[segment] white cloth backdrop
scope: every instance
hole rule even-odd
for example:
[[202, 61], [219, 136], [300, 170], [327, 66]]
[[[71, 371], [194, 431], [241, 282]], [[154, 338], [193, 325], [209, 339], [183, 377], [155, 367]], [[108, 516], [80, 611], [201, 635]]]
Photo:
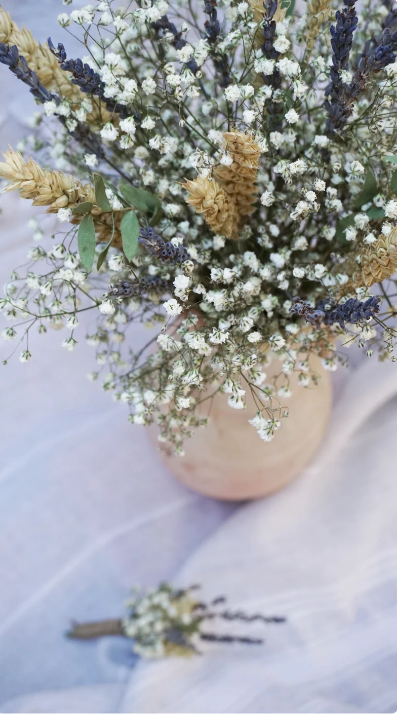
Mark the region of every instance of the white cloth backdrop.
[[[84, 344], [84, 329], [80, 328], [80, 347], [72, 355], [59, 348], [64, 335], [55, 332], [32, 342], [33, 361], [21, 366], [16, 358], [0, 370], [1, 392], [0, 543], [0, 706], [1, 712], [280, 712], [397, 711], [397, 452], [394, 445], [397, 428], [397, 366], [359, 359], [353, 352], [351, 371], [336, 376], [336, 402], [328, 435], [320, 452], [296, 482], [279, 495], [251, 504], [229, 505], [199, 497], [178, 485], [162, 466], [142, 430], [130, 427], [124, 411], [84, 377], [94, 367], [93, 350]], [[118, 616], [131, 584], [155, 585], [164, 578], [181, 585], [200, 581], [208, 598], [224, 593], [233, 607], [286, 615], [286, 625], [250, 628], [250, 633], [265, 633], [264, 647], [210, 646], [204, 656], [187, 661], [135, 662], [127, 641], [111, 637], [95, 643], [70, 642], [63, 637], [71, 618], [82, 620]], [[2, 284], [13, 267], [23, 262], [31, 242], [27, 221], [33, 212], [27, 204], [10, 195], [2, 199], [0, 272]], [[17, 140], [30, 107], [24, 88], [0, 66], [3, 100], [0, 110], [2, 148]], [[24, 19], [43, 40], [51, 29], [55, 40], [60, 36], [53, 19], [60, 9], [50, 0], [41, 4], [40, 15], [33, 0], [4, 2], [19, 22]], [[2, 359], [11, 344], [2, 344]]]

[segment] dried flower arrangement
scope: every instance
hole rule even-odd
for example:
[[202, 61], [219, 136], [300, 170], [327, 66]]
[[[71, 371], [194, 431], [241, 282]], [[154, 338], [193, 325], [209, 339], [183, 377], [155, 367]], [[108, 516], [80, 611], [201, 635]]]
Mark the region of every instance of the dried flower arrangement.
[[133, 590], [133, 597], [127, 602], [128, 616], [123, 619], [109, 619], [97, 622], [79, 623], [74, 622], [67, 636], [73, 639], [94, 639], [106, 636], [123, 636], [133, 640], [133, 652], [145, 658], [152, 659], [167, 656], [188, 657], [200, 653], [198, 646], [201, 641], [233, 644], [260, 645], [264, 643], [262, 638], [248, 636], [240, 634], [230, 634], [202, 631], [203, 622], [210, 621], [214, 622], [221, 621], [249, 623], [275, 624], [285, 622], [285, 618], [276, 616], [268, 617], [258, 613], [249, 615], [242, 611], [231, 611], [227, 609], [218, 609], [219, 605], [224, 605], [226, 599], [220, 596], [208, 603], [196, 600], [192, 593], [200, 587], [194, 584], [186, 589], [176, 589], [167, 583], [161, 583], [158, 588], [145, 591], [138, 588]]
[[[290, 394], [290, 376], [295, 371], [303, 388], [318, 382], [309, 357], [318, 354], [329, 371], [346, 362], [344, 347], [356, 342], [371, 356], [377, 344], [381, 358], [394, 359], [395, 273], [397, 263], [397, 140], [394, 110], [397, 99], [397, 14], [390, 0], [364, 0], [358, 17], [355, 0], [308, 0], [302, 15], [289, 0], [208, 0], [194, 4], [185, 0], [139, 0], [119, 9], [113, 0], [104, 0], [57, 17], [66, 32], [80, 26], [86, 54], [69, 60], [63, 44], [40, 44], [0, 8], [0, 62], [29, 87], [41, 109], [33, 121], [40, 130], [6, 153], [0, 167], [6, 191], [19, 191], [20, 196], [56, 215], [61, 225], [54, 241], [46, 243], [39, 225], [33, 222], [38, 243], [29, 251], [26, 272], [14, 271], [1, 306], [11, 326], [3, 331], [3, 338], [22, 340], [21, 362], [30, 360], [29, 331], [65, 328], [70, 332], [61, 345], [69, 351], [76, 347], [80, 312], [91, 310], [97, 327], [86, 339], [95, 347], [98, 370], [90, 375], [130, 409], [131, 423], [160, 425], [159, 440], [182, 455], [184, 438], [206, 422], [214, 393], [227, 393], [230, 408], [244, 409], [247, 391], [253, 395], [258, 412], [250, 421], [264, 442], [271, 440], [288, 410], [283, 404]], [[158, 331], [143, 349], [133, 351], [130, 327], [136, 320]], [[282, 371], [267, 385], [264, 369], [275, 356], [282, 361]]]

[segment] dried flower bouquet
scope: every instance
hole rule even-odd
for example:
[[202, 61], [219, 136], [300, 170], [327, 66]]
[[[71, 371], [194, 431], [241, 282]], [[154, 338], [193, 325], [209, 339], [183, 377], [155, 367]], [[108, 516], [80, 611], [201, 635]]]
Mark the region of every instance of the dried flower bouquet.
[[[11, 325], [3, 331], [3, 338], [22, 342], [21, 362], [30, 360], [29, 337], [31, 330], [67, 329], [62, 346], [70, 351], [76, 347], [80, 313], [90, 310], [97, 324], [86, 340], [95, 347], [98, 370], [90, 375], [129, 408], [131, 423], [160, 425], [159, 439], [181, 454], [185, 437], [207, 422], [214, 393], [224, 392], [231, 408], [244, 409], [247, 391], [253, 395], [258, 413], [247, 417], [264, 441], [271, 440], [287, 412], [291, 373], [297, 372], [302, 388], [318, 382], [309, 358], [319, 354], [327, 370], [346, 362], [345, 348], [356, 341], [371, 356], [376, 344], [382, 357], [393, 360], [397, 254], [397, 147], [395, 111], [397, 96], [397, 13], [390, 0], [364, 0], [358, 17], [355, 0], [308, 0], [302, 15], [289, 0], [208, 0], [193, 4], [190, 0], [141, 0], [120, 8], [111, 0], [104, 0], [57, 17], [67, 34], [81, 30], [83, 57], [70, 60], [63, 44], [39, 44], [26, 28], [19, 29], [7, 12], [0, 8], [0, 62], [30, 89], [40, 108], [32, 121], [38, 130], [5, 154], [0, 169], [5, 188], [56, 215], [60, 226], [54, 238], [44, 237], [37, 219], [32, 221], [37, 244], [29, 251], [26, 272], [14, 271], [0, 306]], [[144, 349], [134, 351], [130, 325], [138, 321], [157, 331]], [[274, 356], [282, 361], [282, 371], [267, 385], [265, 369]]]

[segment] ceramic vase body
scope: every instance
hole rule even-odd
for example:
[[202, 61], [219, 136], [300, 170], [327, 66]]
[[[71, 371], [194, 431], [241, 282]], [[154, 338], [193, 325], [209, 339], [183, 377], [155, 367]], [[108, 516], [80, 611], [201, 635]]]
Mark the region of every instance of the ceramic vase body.
[[[213, 401], [208, 427], [196, 430], [192, 437], [185, 442], [185, 456], [179, 457], [161, 452], [160, 457], [176, 478], [196, 492], [215, 498], [226, 500], [243, 500], [263, 497], [281, 489], [297, 477], [313, 456], [322, 440], [328, 422], [331, 403], [331, 383], [329, 373], [323, 369], [319, 358], [311, 357], [312, 370], [319, 376], [319, 385], [307, 388], [297, 385], [297, 375], [292, 373], [290, 382], [292, 393], [291, 397], [282, 399], [289, 410], [289, 416], [281, 421], [281, 426], [272, 441], [267, 443], [260, 439], [256, 430], [247, 422], [258, 412], [252, 397], [247, 393], [247, 410], [237, 410], [229, 408], [226, 394], [217, 393]], [[272, 375], [280, 372], [281, 364], [276, 361], [268, 367], [266, 383], [271, 383]], [[150, 431], [153, 440], [157, 440], [157, 435], [153, 427]]]

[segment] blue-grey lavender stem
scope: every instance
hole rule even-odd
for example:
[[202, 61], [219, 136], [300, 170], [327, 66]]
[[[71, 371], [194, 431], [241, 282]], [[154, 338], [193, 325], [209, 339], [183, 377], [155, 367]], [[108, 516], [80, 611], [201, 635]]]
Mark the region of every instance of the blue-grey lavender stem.
[[40, 82], [35, 72], [30, 69], [24, 57], [20, 55], [16, 45], [10, 47], [0, 42], [0, 63], [6, 65], [15, 76], [29, 87], [32, 94], [38, 101], [42, 103], [54, 100], [59, 104], [59, 98], [55, 95], [50, 93]]
[[309, 323], [316, 326], [323, 324], [331, 326], [338, 323], [343, 330], [345, 329], [345, 323], [356, 324], [369, 320], [379, 313], [380, 308], [381, 298], [372, 296], [363, 302], [357, 299], [351, 298], [342, 304], [332, 303], [332, 301], [325, 299], [321, 301], [314, 308], [307, 302], [298, 297], [293, 300], [290, 310], [291, 315], [297, 315], [304, 318]]
[[166, 241], [159, 236], [155, 232], [151, 227], [145, 228], [141, 227], [138, 241], [148, 252], [156, 257], [164, 264], [177, 265], [181, 265], [186, 261], [190, 260], [190, 256], [185, 248], [181, 245], [175, 246], [170, 242]]
[[[17, 46], [9, 47], [0, 42], [0, 63], [6, 65], [14, 75], [30, 88], [30, 91], [37, 101], [43, 104], [52, 100], [59, 106], [60, 100], [58, 95], [54, 93], [50, 93], [40, 82], [35, 72], [30, 69], [24, 57], [20, 55]], [[62, 123], [71, 136], [89, 152], [95, 154], [99, 159], [104, 156], [100, 138], [92, 134], [88, 128], [78, 122], [74, 130], [69, 130], [65, 117], [57, 115], [57, 119]]]
[[355, 7], [356, 0], [343, 0], [345, 6], [342, 11], [336, 11], [336, 25], [332, 25], [330, 29], [332, 37], [331, 44], [333, 52], [332, 57], [332, 63], [330, 71], [331, 82], [325, 92], [326, 99], [325, 105], [328, 115], [326, 126], [327, 131], [331, 133], [344, 127], [351, 113], [346, 92], [347, 85], [342, 82], [341, 72], [348, 69], [350, 52], [352, 47], [353, 39], [353, 34], [357, 27], [358, 19]]
[[50, 37], [48, 40], [48, 44], [51, 51], [56, 58], [62, 70], [72, 73], [73, 79], [70, 81], [77, 86], [82, 92], [96, 96], [105, 104], [107, 110], [111, 113], [117, 113], [122, 120], [132, 115], [138, 124], [141, 120], [140, 114], [134, 109], [113, 99], [105, 96], [106, 85], [102, 80], [99, 74], [92, 69], [87, 63], [83, 63], [81, 59], [67, 59], [67, 55], [63, 44], [59, 42], [56, 49]]
[[143, 296], [146, 294], [154, 293], [163, 294], [170, 290], [171, 285], [169, 281], [157, 276], [152, 276], [148, 277], [144, 277], [133, 281], [125, 279], [112, 285], [109, 291], [109, 296], [114, 297], [129, 298], [135, 296]]
[[[277, 9], [277, 0], [267, 0], [264, 4], [265, 14], [262, 24], [263, 42], [260, 48], [263, 55], [266, 59], [278, 61], [280, 54], [274, 47], [274, 43], [276, 31], [276, 23], [274, 19], [274, 15]], [[265, 105], [269, 115], [269, 128], [273, 130], [277, 130], [281, 128], [281, 118], [280, 116], [283, 112], [283, 103], [273, 101], [271, 98], [266, 100]], [[272, 87], [273, 91], [279, 89], [281, 85], [281, 75], [276, 65], [272, 74], [268, 75], [262, 74], [262, 78], [265, 85]]]
[[232, 83], [232, 79], [230, 73], [228, 58], [226, 54], [221, 52], [216, 46], [218, 40], [220, 36], [221, 29], [217, 14], [217, 0], [205, 0], [204, 5], [204, 13], [208, 15], [209, 19], [204, 24], [206, 34], [205, 38], [210, 47], [210, 55], [214, 64], [216, 72], [220, 75], [220, 87], [225, 88]]
[[[159, 34], [162, 33], [163, 35], [170, 33], [172, 36], [170, 43], [175, 49], [180, 50], [188, 44], [186, 40], [182, 36], [182, 32], [177, 30], [176, 26], [169, 19], [166, 14], [157, 21], [151, 23], [151, 27]], [[187, 63], [185, 63], [188, 69], [195, 75], [200, 70], [195, 59], [192, 56]]]

